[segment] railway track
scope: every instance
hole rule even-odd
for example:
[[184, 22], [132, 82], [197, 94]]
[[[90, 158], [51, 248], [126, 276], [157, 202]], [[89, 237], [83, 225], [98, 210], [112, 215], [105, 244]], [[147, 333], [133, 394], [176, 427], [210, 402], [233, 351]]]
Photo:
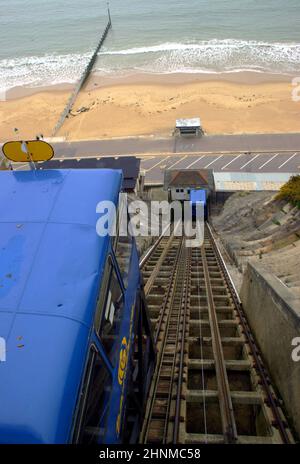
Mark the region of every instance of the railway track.
[[145, 257], [141, 264], [144, 277], [146, 298], [157, 350], [157, 363], [150, 390], [140, 439], [142, 443], [170, 444], [215, 443], [294, 443], [281, 407], [281, 402], [276, 395], [248, 325], [238, 296], [208, 223], [205, 228], [205, 238], [201, 248], [186, 248], [184, 237], [161, 237]]

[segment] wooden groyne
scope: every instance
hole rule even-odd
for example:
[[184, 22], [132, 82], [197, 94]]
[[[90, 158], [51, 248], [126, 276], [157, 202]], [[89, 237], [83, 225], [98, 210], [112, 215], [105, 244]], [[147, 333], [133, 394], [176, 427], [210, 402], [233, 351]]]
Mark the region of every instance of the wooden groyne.
[[79, 93], [89, 76], [92, 70], [97, 59], [97, 56], [106, 38], [109, 31], [112, 26], [110, 12], [108, 8], [108, 22], [104, 31], [97, 45], [95, 50], [82, 74], [82, 75], [69, 98], [65, 107], [53, 131], [52, 136], [55, 136], [59, 130], [62, 126], [65, 120], [68, 116], [72, 108]]

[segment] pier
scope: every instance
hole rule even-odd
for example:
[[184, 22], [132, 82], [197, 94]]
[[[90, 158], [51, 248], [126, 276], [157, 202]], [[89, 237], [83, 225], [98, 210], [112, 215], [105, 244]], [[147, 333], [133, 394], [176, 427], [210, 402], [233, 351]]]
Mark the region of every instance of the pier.
[[103, 33], [88, 63], [74, 89], [68, 100], [66, 105], [53, 131], [52, 136], [55, 136], [59, 130], [62, 126], [65, 120], [68, 116], [73, 106], [80, 91], [87, 80], [92, 70], [97, 59], [97, 56], [107, 36], [109, 31], [112, 26], [111, 17], [109, 7], [108, 8], [108, 21]]

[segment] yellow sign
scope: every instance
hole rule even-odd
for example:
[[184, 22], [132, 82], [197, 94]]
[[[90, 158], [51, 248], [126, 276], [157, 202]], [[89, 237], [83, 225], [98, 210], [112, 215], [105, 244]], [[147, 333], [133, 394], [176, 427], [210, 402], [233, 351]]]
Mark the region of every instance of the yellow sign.
[[[119, 356], [118, 380], [118, 381], [120, 385], [122, 385], [124, 380], [128, 358], [128, 352], [129, 346], [127, 345], [127, 341], [126, 337], [123, 337], [121, 345], [121, 348]], [[120, 402], [119, 412], [116, 423], [116, 431], [119, 436], [121, 425], [121, 415], [123, 404], [124, 396], [123, 389], [122, 387], [122, 392]]]
[[128, 359], [128, 355], [130, 350], [131, 340], [133, 325], [133, 320], [135, 305], [135, 301], [132, 305], [131, 309], [130, 324], [129, 339], [128, 344], [125, 335], [122, 340], [120, 353], [119, 356], [118, 380], [118, 381], [122, 388], [122, 392], [120, 400], [119, 409], [119, 413], [117, 417], [116, 424], [116, 432], [118, 436], [120, 434], [121, 426], [121, 417], [124, 399], [124, 381], [126, 374], [126, 370]]
[[118, 380], [120, 385], [122, 385], [126, 369], [128, 352], [127, 351], [127, 342], [126, 337], [123, 337], [122, 342], [119, 358], [119, 359]]
[[32, 161], [36, 162], [41, 161], [47, 161], [51, 159], [54, 155], [54, 151], [52, 146], [44, 141], [40, 140], [34, 140], [30, 141], [13, 141], [5, 143], [2, 148], [3, 153], [8, 160], [15, 162], [28, 162]]

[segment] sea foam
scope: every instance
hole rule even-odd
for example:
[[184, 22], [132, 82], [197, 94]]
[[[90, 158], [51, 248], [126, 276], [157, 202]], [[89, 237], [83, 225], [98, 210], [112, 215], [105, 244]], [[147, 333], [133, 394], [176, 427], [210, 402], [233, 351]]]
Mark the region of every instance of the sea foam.
[[[115, 49], [104, 47], [100, 53], [95, 68], [98, 74], [106, 75], [112, 73], [127, 74], [131, 72], [168, 73], [184, 72], [189, 73], [210, 73], [252, 71], [257, 72], [267, 72], [283, 74], [300, 72], [300, 43], [273, 43], [230, 39], [222, 40], [213, 39], [205, 41], [181, 43], [168, 42], [146, 46], [123, 49]], [[72, 83], [76, 81], [87, 64], [93, 50], [80, 54], [75, 54], [34, 56], [0, 60], [0, 90], [6, 90], [12, 87], [24, 85], [29, 86], [38, 86], [65, 83]]]

